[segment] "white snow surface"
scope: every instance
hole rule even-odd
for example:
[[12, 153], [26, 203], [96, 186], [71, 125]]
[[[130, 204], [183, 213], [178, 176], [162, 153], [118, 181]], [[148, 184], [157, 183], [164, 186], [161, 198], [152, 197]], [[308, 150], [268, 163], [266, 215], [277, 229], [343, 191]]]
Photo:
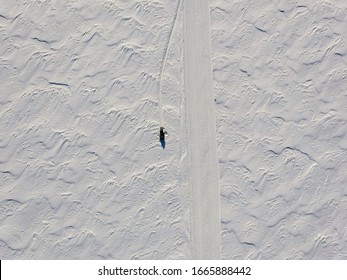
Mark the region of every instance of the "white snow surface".
[[188, 157], [189, 183], [191, 191], [191, 239], [192, 257], [195, 259], [220, 259], [221, 253], [220, 202], [219, 177], [218, 164], [216, 150], [216, 132], [213, 89], [212, 68], [209, 11], [209, 0], [186, 0], [184, 4], [184, 58], [185, 66], [184, 71], [185, 75], [184, 80], [186, 112], [186, 125], [188, 144]]
[[[0, 259], [180, 259], [203, 258], [243, 259], [347, 259], [347, 2], [343, 0], [234, 0], [31, 0], [0, 1]], [[158, 135], [160, 124], [168, 131], [165, 149], [160, 144]], [[198, 3], [197, 10], [190, 9]]]
[[213, 63], [217, 113], [217, 136], [221, 194], [222, 258], [245, 259], [347, 259], [347, 106], [347, 1], [278, 0], [268, 1], [224, 1], [211, 0], [212, 41]]

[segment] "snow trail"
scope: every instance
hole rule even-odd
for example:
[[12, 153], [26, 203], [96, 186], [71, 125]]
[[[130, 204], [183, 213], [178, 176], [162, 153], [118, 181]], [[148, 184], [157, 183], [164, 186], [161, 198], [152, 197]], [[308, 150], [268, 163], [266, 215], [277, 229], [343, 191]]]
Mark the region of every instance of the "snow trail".
[[169, 39], [164, 52], [164, 57], [163, 62], [161, 66], [159, 82], [159, 101], [160, 121], [160, 126], [163, 126], [162, 99], [162, 88], [163, 78], [165, 70], [165, 67], [167, 63], [167, 59], [170, 48], [171, 43], [172, 39], [177, 23], [178, 16], [181, 8], [182, 2], [184, 0], [179, 0], [177, 6], [176, 12], [174, 17], [172, 27], [170, 33]]
[[210, 32], [209, 7], [209, 0], [184, 0], [184, 42], [185, 80], [184, 78], [185, 90], [186, 122], [188, 145], [189, 183], [191, 190], [191, 214], [192, 226], [191, 230], [192, 240], [192, 257], [195, 259], [220, 259], [221, 255], [220, 216], [220, 209], [219, 174], [218, 163], [216, 153], [216, 131], [213, 91], [212, 64]]

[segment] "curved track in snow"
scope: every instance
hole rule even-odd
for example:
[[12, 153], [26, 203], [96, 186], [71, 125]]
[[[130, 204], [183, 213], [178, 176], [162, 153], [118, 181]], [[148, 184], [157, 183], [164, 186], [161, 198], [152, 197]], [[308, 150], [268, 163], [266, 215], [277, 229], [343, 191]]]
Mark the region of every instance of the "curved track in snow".
[[165, 67], [167, 63], [167, 59], [171, 44], [172, 39], [177, 23], [178, 14], [179, 14], [183, 0], [179, 0], [176, 11], [172, 26], [170, 33], [169, 39], [164, 53], [164, 57], [160, 72], [159, 85], [159, 101], [160, 121], [160, 125], [163, 126], [163, 115], [162, 110], [163, 112], [162, 105], [162, 86], [163, 78], [165, 70]]
[[191, 214], [192, 226], [191, 230], [192, 238], [192, 257], [195, 259], [219, 259], [221, 255], [220, 207], [219, 174], [216, 152], [215, 113], [213, 99], [213, 84], [211, 58], [210, 24], [209, 15], [209, 0], [184, 0], [184, 32], [185, 88], [186, 120], [188, 145], [189, 183], [191, 190], [192, 197], [191, 208]]

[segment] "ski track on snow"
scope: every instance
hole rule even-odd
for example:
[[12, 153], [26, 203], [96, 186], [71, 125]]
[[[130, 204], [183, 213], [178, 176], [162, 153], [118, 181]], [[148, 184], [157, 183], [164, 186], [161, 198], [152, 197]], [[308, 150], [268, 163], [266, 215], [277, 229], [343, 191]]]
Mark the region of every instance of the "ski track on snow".
[[178, 5], [177, 3], [177, 8], [173, 21], [169, 39], [164, 52], [164, 56], [160, 73], [159, 84], [159, 101], [160, 121], [160, 125], [163, 126], [163, 106], [162, 99], [163, 92], [162, 92], [165, 69], [167, 62], [171, 44], [172, 40], [176, 27], [179, 13], [181, 9], [182, 1], [184, 0], [179, 0]]
[[216, 152], [215, 121], [213, 98], [210, 33], [209, 10], [209, 0], [190, 0], [185, 2], [184, 8], [185, 78], [186, 120], [188, 145], [189, 179], [192, 199], [191, 204], [191, 211], [192, 226], [191, 230], [192, 248], [192, 257], [195, 259], [220, 259], [220, 210], [218, 176], [219, 176]]
[[[0, 259], [181, 259], [190, 257], [188, 191], [185, 173], [186, 166], [181, 143], [184, 138], [180, 117], [180, 69], [176, 69], [181, 60], [182, 47], [177, 32], [173, 32], [162, 83], [163, 119], [171, 136], [164, 151], [158, 140], [158, 93], [160, 72], [179, 1], [163, 0], [158, 1], [146, 0], [114, 1], [110, 0], [42, 1], [0, 1], [0, 77]], [[182, 17], [178, 17], [176, 26], [181, 28]]]
[[[345, 0], [246, 0], [238, 1], [216, 0], [132, 0], [16, 1], [0, 0], [0, 259], [181, 259], [204, 258], [243, 259], [347, 259], [347, 95], [347, 4]], [[159, 109], [169, 134], [166, 148], [162, 148], [158, 140]], [[213, 67], [214, 111], [210, 62]], [[215, 141], [217, 141], [218, 167], [216, 163]], [[183, 49], [189, 52], [184, 62]]]

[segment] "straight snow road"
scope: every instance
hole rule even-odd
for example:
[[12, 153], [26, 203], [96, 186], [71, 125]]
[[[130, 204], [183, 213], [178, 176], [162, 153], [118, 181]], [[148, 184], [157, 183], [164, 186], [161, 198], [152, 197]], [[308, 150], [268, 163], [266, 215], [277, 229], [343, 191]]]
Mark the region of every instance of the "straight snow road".
[[191, 219], [192, 223], [191, 235], [192, 233], [192, 257], [195, 259], [220, 259], [221, 255], [221, 242], [220, 209], [219, 172], [216, 151], [216, 132], [212, 76], [209, 6], [209, 0], [184, 0], [184, 32], [185, 88], [186, 123], [188, 138], [189, 182], [192, 195]]

